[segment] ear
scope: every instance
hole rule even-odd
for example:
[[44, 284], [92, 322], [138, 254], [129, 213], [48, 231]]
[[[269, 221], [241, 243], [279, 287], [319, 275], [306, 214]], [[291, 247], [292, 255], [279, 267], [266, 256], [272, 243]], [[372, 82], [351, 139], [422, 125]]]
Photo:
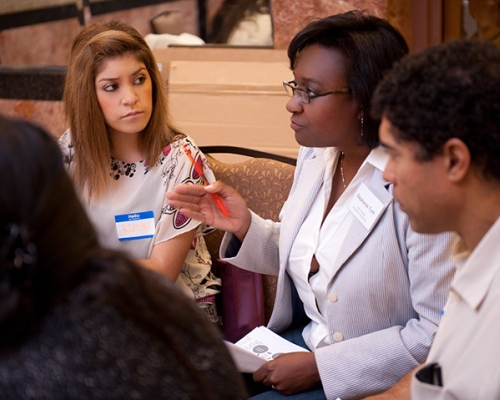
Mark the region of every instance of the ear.
[[447, 175], [452, 182], [458, 182], [464, 179], [469, 171], [471, 163], [471, 157], [470, 152], [466, 144], [461, 140], [457, 138], [451, 138], [443, 145], [443, 157], [447, 171]]

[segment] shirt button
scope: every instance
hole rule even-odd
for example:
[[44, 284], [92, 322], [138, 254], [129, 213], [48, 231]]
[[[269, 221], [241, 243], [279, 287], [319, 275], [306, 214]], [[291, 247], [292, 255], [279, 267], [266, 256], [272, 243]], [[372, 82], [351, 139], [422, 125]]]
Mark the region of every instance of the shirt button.
[[333, 339], [337, 342], [343, 341], [344, 338], [343, 337], [342, 333], [338, 332], [335, 332], [333, 335]]
[[334, 293], [328, 293], [328, 296], [327, 296], [329, 300], [333, 303], [337, 302], [338, 298], [338, 296]]

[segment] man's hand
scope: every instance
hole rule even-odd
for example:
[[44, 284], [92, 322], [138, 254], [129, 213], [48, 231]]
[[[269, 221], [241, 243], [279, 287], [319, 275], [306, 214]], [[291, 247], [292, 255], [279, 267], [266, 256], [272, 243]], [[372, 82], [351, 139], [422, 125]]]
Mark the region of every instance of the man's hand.
[[378, 395], [367, 397], [363, 400], [411, 400], [411, 382], [413, 374], [415, 370], [413, 370], [402, 378], [401, 380], [388, 390]]
[[266, 363], [253, 374], [253, 379], [257, 382], [261, 382], [265, 385], [270, 386], [282, 393], [286, 395], [290, 395], [310, 389], [314, 387], [320, 383], [320, 378], [313, 352], [293, 352], [280, 355], [275, 359]]

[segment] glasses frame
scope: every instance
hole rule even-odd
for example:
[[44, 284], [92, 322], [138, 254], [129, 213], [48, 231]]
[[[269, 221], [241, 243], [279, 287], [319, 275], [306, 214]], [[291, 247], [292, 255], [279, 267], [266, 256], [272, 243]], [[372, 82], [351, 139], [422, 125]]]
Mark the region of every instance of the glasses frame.
[[283, 81], [283, 85], [286, 93], [289, 96], [293, 98], [298, 91], [297, 95], [299, 100], [302, 104], [309, 104], [311, 100], [320, 97], [326, 96], [332, 94], [344, 94], [350, 92], [350, 88], [347, 87], [332, 91], [321, 93], [316, 93], [312, 96], [307, 90], [303, 89], [297, 87], [293, 81]]

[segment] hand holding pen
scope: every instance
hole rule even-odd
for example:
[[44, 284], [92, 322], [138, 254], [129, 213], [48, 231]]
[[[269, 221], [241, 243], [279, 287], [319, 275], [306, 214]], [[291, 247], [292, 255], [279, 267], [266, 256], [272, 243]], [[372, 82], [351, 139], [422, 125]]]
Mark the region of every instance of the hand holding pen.
[[[168, 204], [173, 207], [178, 208], [186, 216], [194, 219], [221, 230], [233, 233], [240, 241], [244, 239], [250, 225], [251, 219], [251, 214], [247, 207], [245, 199], [233, 188], [221, 181], [217, 181], [212, 184], [205, 186], [186, 184], [177, 185], [170, 191], [165, 194]], [[187, 148], [183, 146], [183, 149], [193, 165], [198, 165], [197, 168], [202, 169], [200, 165], [195, 162], [191, 154]], [[208, 183], [203, 176], [204, 184]]]
[[[204, 175], [203, 169], [194, 159], [191, 154], [191, 151], [182, 143], [182, 147], [185, 153], [202, 180], [205, 186], [209, 185], [208, 181]], [[211, 193], [212, 196], [217, 206], [227, 218], [229, 214], [224, 204], [220, 198], [217, 193]]]

